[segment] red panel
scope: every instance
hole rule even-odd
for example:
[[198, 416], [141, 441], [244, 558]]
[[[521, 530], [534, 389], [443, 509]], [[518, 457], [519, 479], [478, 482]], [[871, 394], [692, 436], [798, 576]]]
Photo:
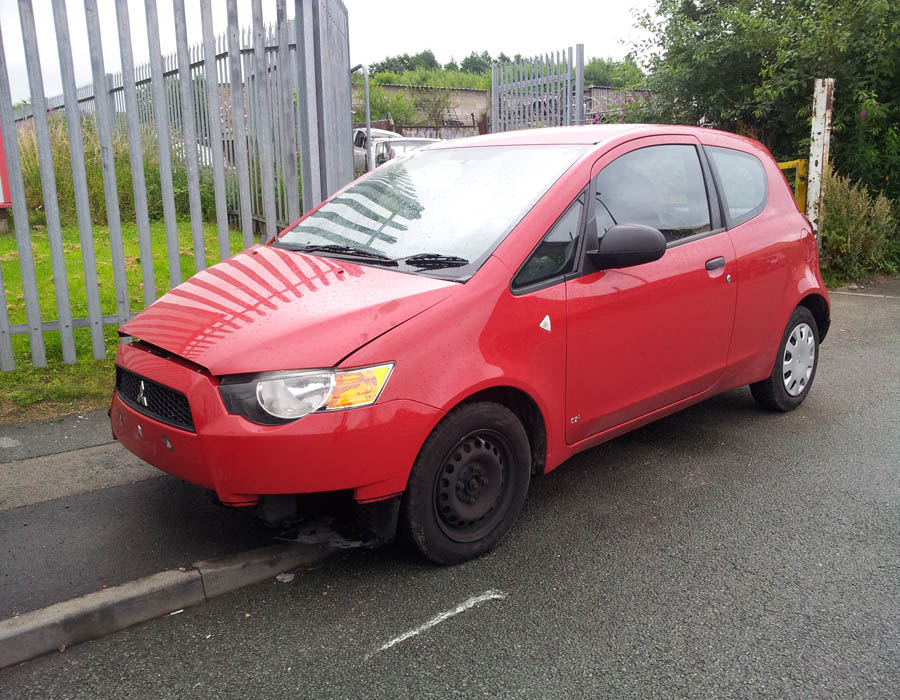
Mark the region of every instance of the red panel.
[[827, 291], [821, 278], [814, 238], [810, 233], [807, 218], [797, 210], [794, 198], [781, 172], [767, 150], [759, 143], [746, 139], [737, 140], [732, 136], [712, 131], [701, 131], [698, 135], [704, 143], [743, 150], [756, 156], [764, 165], [768, 180], [769, 196], [767, 207], [761, 214], [729, 231], [737, 258], [735, 277], [738, 283], [733, 338], [729, 356], [728, 386], [737, 386], [763, 379], [771, 373], [779, 343], [789, 316], [804, 296], [813, 292], [828, 301]]
[[[567, 283], [569, 326], [567, 392], [567, 443], [574, 443], [711, 388], [725, 370], [734, 314], [736, 285], [727, 280], [735, 267], [735, 254], [728, 235], [725, 231], [669, 248], [660, 260], [629, 268], [596, 272]], [[607, 164], [636, 148], [676, 143], [698, 145], [694, 136], [666, 136], [637, 139], [606, 153], [593, 167], [592, 175], [600, 172]], [[706, 261], [720, 257], [726, 259], [726, 265], [710, 272], [705, 269]]]
[[120, 366], [187, 395], [197, 433], [172, 428], [138, 412], [114, 396], [111, 412], [113, 432], [125, 447], [152, 465], [187, 481], [214, 490], [225, 504], [246, 504], [255, 502], [260, 494], [303, 493], [352, 489], [361, 501], [402, 492], [419, 448], [443, 412], [415, 401], [379, 401], [376, 405], [339, 412], [312, 414], [288, 425], [262, 426], [227, 412], [219, 396], [216, 379], [186, 363], [163, 358], [135, 346], [120, 345], [115, 361]]
[[5, 152], [2, 137], [2, 127], [0, 127], [0, 208], [8, 208], [12, 206], [11, 195], [11, 191], [9, 183]]
[[[387, 399], [402, 398], [418, 400], [446, 411], [477, 392], [498, 387], [509, 387], [523, 392], [535, 401], [543, 417], [549, 441], [563, 440], [562, 419], [564, 408], [566, 321], [565, 306], [565, 287], [563, 283], [521, 296], [512, 296], [508, 286], [513, 272], [493, 256], [484, 265], [478, 275], [465, 285], [466, 294], [453, 296], [440, 305], [440, 313], [424, 313], [361, 349], [345, 360], [349, 366], [396, 360], [396, 367], [382, 396]], [[550, 317], [551, 331], [547, 332], [539, 326], [546, 315]]]

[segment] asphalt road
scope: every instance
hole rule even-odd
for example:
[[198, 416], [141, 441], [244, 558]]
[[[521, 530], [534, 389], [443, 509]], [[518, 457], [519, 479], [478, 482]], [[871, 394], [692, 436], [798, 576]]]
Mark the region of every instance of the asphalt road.
[[396, 547], [341, 553], [288, 583], [268, 582], [219, 598], [206, 605], [1, 671], [1, 697], [670, 697], [896, 697], [900, 691], [900, 335], [900, 284], [863, 292], [895, 297], [834, 295], [834, 325], [822, 349], [817, 381], [807, 402], [793, 414], [777, 415], [757, 411], [746, 389], [732, 391], [583, 454], [533, 484], [526, 507], [511, 535], [491, 555], [455, 568], [433, 568]]

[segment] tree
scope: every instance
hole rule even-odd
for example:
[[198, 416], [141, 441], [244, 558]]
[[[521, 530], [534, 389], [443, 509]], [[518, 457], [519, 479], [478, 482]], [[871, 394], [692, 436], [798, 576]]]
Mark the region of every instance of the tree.
[[647, 86], [654, 95], [646, 117], [655, 121], [704, 124], [757, 137], [778, 157], [798, 157], [807, 153], [814, 78], [835, 77], [836, 85], [831, 156], [837, 171], [893, 198], [900, 196], [900, 47], [900, 3], [892, 0], [759, 0], [658, 0], [655, 17], [648, 13], [638, 22], [653, 37], [635, 47], [649, 73]]
[[474, 51], [460, 63], [460, 71], [472, 73], [485, 73], [491, 70], [492, 59], [490, 55], [487, 51], [482, 51], [480, 54]]
[[438, 125], [442, 124], [444, 115], [450, 108], [452, 104], [452, 97], [448, 88], [423, 88], [415, 92], [414, 102], [415, 106], [425, 117], [427, 124], [434, 125]]
[[406, 53], [391, 57], [386, 58], [382, 61], [373, 64], [370, 68], [370, 73], [373, 74], [383, 72], [401, 73], [407, 71], [412, 71], [420, 68], [427, 70], [440, 68], [440, 65], [431, 50], [427, 49], [411, 56]]
[[585, 65], [584, 70], [585, 83], [601, 86], [620, 88], [633, 88], [640, 87], [644, 81], [645, 76], [632, 57], [628, 56], [622, 61], [616, 61], [612, 59], [593, 58]]
[[396, 126], [416, 123], [418, 114], [414, 101], [408, 94], [403, 91], [392, 92], [377, 84], [370, 84], [370, 111], [372, 120], [392, 119]]

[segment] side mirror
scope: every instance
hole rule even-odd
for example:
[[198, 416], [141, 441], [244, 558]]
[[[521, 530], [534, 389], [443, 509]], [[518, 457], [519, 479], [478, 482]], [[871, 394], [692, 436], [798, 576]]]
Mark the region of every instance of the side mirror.
[[635, 224], [622, 224], [611, 227], [600, 240], [597, 249], [587, 251], [587, 255], [597, 270], [629, 267], [654, 261], [662, 257], [666, 249], [666, 239], [660, 231], [651, 227]]

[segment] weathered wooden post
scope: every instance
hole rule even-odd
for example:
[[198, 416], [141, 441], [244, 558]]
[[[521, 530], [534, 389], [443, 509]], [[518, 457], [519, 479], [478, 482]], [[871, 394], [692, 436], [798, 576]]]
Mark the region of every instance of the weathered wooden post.
[[823, 173], [828, 165], [834, 89], [835, 82], [833, 78], [820, 79], [815, 81], [811, 136], [806, 211], [815, 232], [818, 232], [819, 222], [822, 212], [822, 185]]

